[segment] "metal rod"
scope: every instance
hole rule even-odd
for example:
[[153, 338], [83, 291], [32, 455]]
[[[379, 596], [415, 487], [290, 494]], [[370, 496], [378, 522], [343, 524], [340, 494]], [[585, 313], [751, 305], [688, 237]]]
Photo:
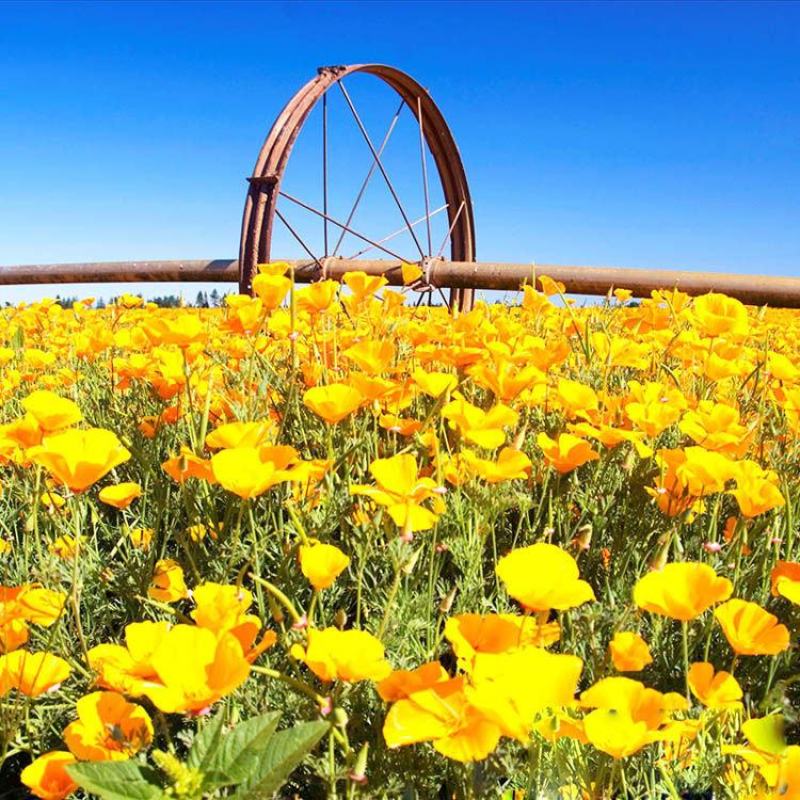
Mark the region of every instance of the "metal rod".
[[323, 220], [324, 240], [324, 254], [326, 257], [329, 253], [328, 244], [328, 184], [327, 177], [328, 173], [327, 154], [327, 92], [322, 97], [323, 102], [322, 107], [322, 150], [323, 186], [323, 209], [325, 216]]
[[287, 193], [282, 191], [278, 194], [308, 211], [322, 217], [326, 216], [329, 221], [354, 236], [366, 242], [376, 248], [397, 259], [404, 260], [402, 256], [384, 247], [380, 244], [338, 221], [329, 216], [325, 215], [320, 211]]
[[277, 208], [275, 210], [276, 215], [285, 226], [290, 233], [301, 246], [309, 256], [317, 265], [322, 270], [322, 264], [318, 258], [313, 253], [303, 240]]
[[[370, 164], [368, 172], [361, 186], [351, 209], [345, 222], [345, 225], [350, 226], [353, 218], [367, 188], [376, 168], [377, 162], [373, 159]], [[389, 140], [398, 120], [405, 101], [401, 100], [397, 110], [389, 126], [378, 151], [379, 156], [382, 154]], [[339, 249], [346, 234], [347, 230], [343, 228], [341, 231], [335, 247], [332, 254], [334, 256], [338, 255]]]
[[[648, 297], [653, 290], [677, 288], [693, 296], [713, 291], [724, 293], [752, 305], [770, 305], [775, 307], [800, 308], [800, 278], [707, 272], [556, 265], [435, 260], [430, 266], [431, 284], [438, 287], [470, 288], [516, 292], [522, 284], [532, 284], [536, 276], [545, 275], [563, 283], [570, 294], [605, 295], [611, 287], [630, 289], [635, 297]], [[212, 260], [104, 262], [65, 264], [43, 264], [0, 266], [0, 285], [149, 282], [212, 282], [235, 283], [238, 279], [238, 262], [233, 259]], [[370, 275], [385, 275], [391, 285], [402, 285], [401, 260], [380, 260], [329, 258], [320, 259], [328, 278], [339, 279], [348, 272], [360, 270]], [[316, 280], [319, 276], [318, 266], [305, 260], [292, 260], [298, 281]]]
[[458, 222], [460, 216], [465, 206], [465, 202], [462, 201], [448, 229], [448, 230], [443, 239], [440, 247], [436, 255], [437, 258], [441, 257], [447, 242], [450, 237], [455, 226]]
[[391, 181], [358, 113], [341, 79], [339, 79], [338, 85], [343, 94], [360, 131], [367, 144], [374, 159], [382, 175], [404, 221], [419, 252], [420, 256], [424, 258], [425, 254], [412, 228], [411, 228], [409, 219], [403, 207]]
[[423, 116], [421, 100], [419, 96], [417, 98], [417, 115], [419, 127], [420, 152], [422, 172], [427, 233], [428, 257], [432, 256], [432, 239], [430, 218], [429, 193], [425, 139], [423, 127]]
[[[422, 217], [412, 222], [412, 227], [418, 225], [422, 222], [430, 219], [448, 208], [448, 204], [445, 204]], [[379, 240], [378, 240], [377, 244], [382, 244], [392, 239], [405, 232], [406, 228], [403, 227], [396, 230]], [[366, 253], [375, 248], [371, 245], [354, 254], [349, 258], [359, 258]]]

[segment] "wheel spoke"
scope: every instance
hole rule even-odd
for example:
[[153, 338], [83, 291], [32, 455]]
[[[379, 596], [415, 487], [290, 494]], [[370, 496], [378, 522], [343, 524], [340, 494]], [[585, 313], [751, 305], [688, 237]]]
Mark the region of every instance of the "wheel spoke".
[[458, 222], [459, 218], [465, 207], [465, 201], [462, 200], [458, 210], [455, 215], [436, 255], [437, 258], [441, 257], [447, 242], [451, 235], [455, 227]]
[[[396, 259], [407, 262], [409, 260], [358, 232], [348, 226], [304, 202], [280, 190], [279, 195], [310, 212], [316, 215], [326, 219], [332, 224], [338, 227]], [[276, 214], [278, 212], [276, 207]]]
[[286, 227], [290, 233], [302, 247], [308, 255], [317, 265], [323, 271], [323, 266], [320, 260], [316, 257], [303, 240], [282, 214], [279, 209], [275, 208], [275, 213], [276, 215]]
[[[376, 168], [376, 161], [372, 160], [367, 175], [361, 186], [351, 209], [347, 217], [345, 224], [350, 225], [365, 192], [373, 175]], [[396, 125], [405, 102], [402, 99], [378, 150], [378, 156], [382, 155]], [[332, 254], [335, 257], [338, 253], [339, 249], [346, 234], [346, 230], [342, 229]]]
[[424, 258], [425, 254], [412, 228], [408, 217], [401, 203], [392, 183], [374, 146], [362, 122], [344, 85], [342, 80], [338, 80], [338, 85], [343, 94], [360, 131], [367, 144], [380, 172], [382, 175], [404, 221], [415, 244], [419, 252], [421, 258]]
[[428, 256], [432, 256], [432, 242], [430, 218], [429, 192], [427, 166], [426, 144], [423, 127], [423, 122], [421, 98], [417, 96], [417, 117], [419, 125], [420, 147], [420, 154], [422, 173], [426, 219]]
[[[430, 225], [430, 219], [448, 208], [448, 204], [445, 204], [432, 212], [412, 222], [410, 226], [414, 227], [427, 220]], [[392, 239], [406, 231], [406, 226], [396, 230], [382, 239], [378, 240], [377, 244], [382, 244]], [[350, 259], [358, 258], [371, 250], [374, 246], [371, 245], [348, 257]]]

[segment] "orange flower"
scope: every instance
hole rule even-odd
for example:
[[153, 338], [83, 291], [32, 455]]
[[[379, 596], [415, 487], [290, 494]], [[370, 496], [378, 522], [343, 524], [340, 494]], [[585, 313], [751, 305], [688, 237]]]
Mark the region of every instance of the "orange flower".
[[707, 707], [713, 709], [732, 709], [741, 707], [742, 690], [735, 678], [730, 673], [723, 671], [715, 673], [713, 665], [707, 662], [696, 662], [691, 665], [688, 675], [688, 685], [693, 694]]
[[126, 508], [137, 498], [141, 496], [142, 490], [139, 484], [134, 482], [126, 482], [106, 487], [100, 491], [98, 496], [100, 501], [121, 510]]
[[395, 670], [377, 684], [377, 690], [382, 699], [387, 702], [393, 702], [407, 697], [416, 692], [429, 688], [435, 684], [449, 680], [449, 675], [438, 661], [434, 661], [422, 665], [414, 670]]
[[55, 690], [70, 675], [71, 669], [68, 663], [59, 657], [46, 652], [31, 653], [24, 650], [16, 650], [0, 657], [0, 698], [10, 690], [15, 689], [28, 697], [37, 697], [41, 694]]
[[773, 596], [781, 596], [796, 604], [800, 604], [800, 563], [782, 561], [778, 561], [776, 565], [771, 572], [771, 592]]
[[706, 564], [694, 562], [669, 563], [662, 570], [651, 572], [638, 580], [634, 588], [633, 598], [637, 606], [651, 612], [682, 621], [692, 620], [713, 605], [725, 600], [731, 596], [733, 587], [729, 580], [717, 576], [713, 568]]
[[565, 474], [590, 461], [598, 460], [599, 454], [585, 440], [568, 433], [560, 433], [557, 440], [551, 439], [545, 432], [539, 432], [536, 440], [548, 463], [560, 473]]
[[64, 731], [63, 738], [72, 754], [81, 760], [96, 761], [128, 759], [151, 743], [153, 736], [153, 728], [149, 715], [141, 706], [126, 701], [122, 695], [115, 692], [101, 691], [91, 693], [79, 699], [76, 705], [78, 719], [69, 724]]
[[509, 595], [531, 610], [542, 611], [552, 609], [565, 610], [595, 599], [594, 592], [588, 583], [580, 579], [577, 563], [571, 555], [557, 546], [547, 543], [537, 543], [530, 546], [513, 550], [498, 561], [496, 572], [505, 585]]
[[499, 725], [488, 719], [468, 701], [464, 688], [464, 677], [458, 677], [450, 680], [435, 682], [431, 686], [412, 693], [396, 702], [390, 709], [384, 722], [383, 733], [387, 746], [391, 748], [427, 741], [431, 741], [438, 753], [462, 763], [485, 759], [497, 746], [501, 733]]
[[256, 640], [262, 626], [258, 615], [246, 613], [254, 601], [251, 592], [241, 587], [233, 585], [224, 585], [208, 582], [194, 588], [193, 597], [196, 607], [191, 616], [198, 626], [211, 630], [218, 637], [225, 633], [231, 633], [239, 642], [248, 661], [253, 664], [257, 657], [277, 641], [277, 637], [274, 631], [267, 630], [257, 644]]
[[609, 653], [616, 670], [620, 672], [639, 672], [654, 661], [648, 646], [644, 639], [637, 632], [616, 632], [609, 646]]
[[201, 479], [213, 484], [216, 480], [213, 474], [210, 460], [203, 459], [195, 454], [188, 448], [182, 447], [179, 455], [173, 456], [161, 465], [163, 470], [174, 480], [179, 483], [183, 483], [189, 478]]
[[170, 559], [158, 560], [155, 566], [151, 584], [148, 590], [148, 596], [154, 600], [166, 603], [174, 602], [188, 597], [188, 590], [185, 583], [183, 570], [178, 563]]
[[220, 425], [207, 435], [205, 440], [207, 447], [214, 449], [249, 447], [259, 447], [267, 444], [272, 433], [273, 427], [271, 420], [265, 420], [256, 422], [233, 422]]
[[732, 599], [717, 608], [713, 614], [720, 624], [731, 647], [739, 655], [774, 655], [788, 649], [790, 641], [789, 630], [783, 625], [778, 623], [778, 619], [755, 603], [739, 599]]
[[20, 781], [30, 790], [33, 795], [41, 800], [63, 800], [78, 788], [77, 783], [70, 777], [65, 768], [71, 764], [76, 763], [76, 759], [71, 753], [60, 751], [52, 751], [40, 756], [24, 769], [20, 775]]
[[459, 666], [466, 671], [471, 670], [475, 656], [481, 653], [500, 653], [507, 652], [530, 645], [544, 647], [560, 639], [560, 627], [557, 622], [542, 623], [534, 616], [522, 616], [511, 614], [461, 614], [448, 619], [444, 631], [445, 638], [450, 642], [459, 661]]
[[304, 404], [314, 413], [330, 424], [336, 424], [358, 409], [364, 401], [363, 394], [347, 384], [335, 383], [324, 386], [315, 387], [306, 391], [303, 397]]
[[75, 492], [82, 492], [99, 480], [115, 467], [129, 459], [131, 455], [112, 431], [96, 428], [84, 430], [72, 429], [45, 437], [42, 445], [31, 448], [28, 452], [28, 456], [32, 462], [43, 465], [54, 478]]
[[315, 542], [308, 545], [301, 545], [299, 549], [299, 560], [303, 574], [317, 591], [331, 587], [341, 571], [346, 569], [350, 562], [350, 558], [343, 553], [340, 549], [332, 545]]

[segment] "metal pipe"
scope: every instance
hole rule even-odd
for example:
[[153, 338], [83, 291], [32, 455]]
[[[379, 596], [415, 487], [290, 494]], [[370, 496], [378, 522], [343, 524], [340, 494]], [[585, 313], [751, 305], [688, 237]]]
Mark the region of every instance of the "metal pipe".
[[[652, 290], [677, 288], [693, 296], [715, 290], [737, 298], [748, 304], [792, 308], [800, 308], [800, 278], [707, 272], [533, 264], [452, 261], [433, 259], [427, 266], [431, 284], [440, 287], [517, 291], [523, 283], [532, 284], [536, 276], [545, 275], [563, 283], [570, 294], [605, 295], [611, 287], [630, 289], [635, 297], [648, 297]], [[0, 285], [120, 282], [213, 282], [236, 283], [239, 276], [238, 262], [232, 258], [215, 260], [98, 262], [94, 263], [21, 265], [0, 267]], [[298, 281], [307, 282], [326, 277], [339, 280], [345, 273], [360, 270], [372, 275], [385, 275], [391, 285], [402, 285], [401, 262], [389, 260], [346, 259], [337, 257], [320, 259], [323, 270], [309, 260], [288, 261], [294, 266]]]

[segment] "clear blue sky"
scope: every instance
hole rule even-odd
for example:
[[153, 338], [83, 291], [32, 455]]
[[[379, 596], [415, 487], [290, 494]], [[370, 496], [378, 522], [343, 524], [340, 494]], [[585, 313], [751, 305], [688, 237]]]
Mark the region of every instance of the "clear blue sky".
[[[467, 169], [475, 207], [478, 257], [501, 260], [758, 271], [768, 274], [800, 274], [800, 4], [796, 3], [327, 3], [26, 3], [0, 3], [0, 264], [94, 260], [236, 257], [246, 177], [273, 118], [286, 100], [320, 65], [379, 60], [407, 70], [430, 89], [453, 129]], [[340, 174], [360, 180], [371, 158], [354, 126], [335, 142]], [[388, 120], [366, 89], [361, 99], [372, 137], [379, 140]], [[4, 300], [37, 296], [43, 289], [3, 291]], [[296, 186], [313, 194], [312, 176], [299, 171]]]

